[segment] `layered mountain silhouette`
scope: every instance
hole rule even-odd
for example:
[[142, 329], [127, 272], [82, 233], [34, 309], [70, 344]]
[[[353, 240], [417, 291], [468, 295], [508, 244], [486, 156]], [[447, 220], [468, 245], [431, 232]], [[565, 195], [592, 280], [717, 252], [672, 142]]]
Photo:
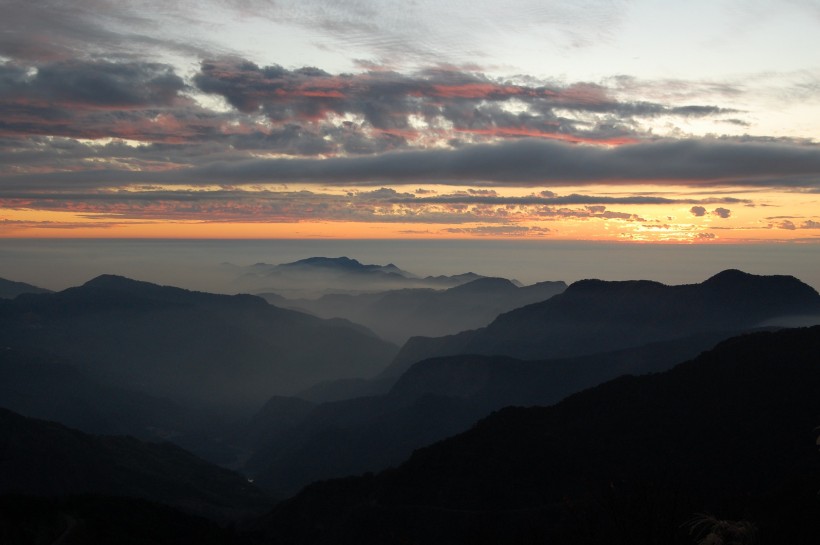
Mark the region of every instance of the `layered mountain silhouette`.
[[401, 345], [413, 336], [440, 336], [485, 326], [502, 313], [529, 304], [545, 300], [567, 289], [565, 282], [542, 282], [530, 286], [520, 287], [508, 279], [487, 277], [478, 279], [444, 290], [425, 288], [394, 290], [384, 292], [353, 295], [347, 294], [328, 294], [314, 300], [302, 299], [289, 301], [261, 294], [272, 303], [289, 308], [302, 309], [324, 318], [341, 317], [366, 326], [382, 337]]
[[277, 506], [261, 525], [265, 537], [293, 544], [461, 543], [470, 544], [577, 543], [693, 543], [724, 531], [756, 531], [761, 543], [812, 543], [820, 530], [820, 455], [816, 441], [820, 419], [820, 327], [753, 334], [734, 338], [667, 372], [639, 377], [626, 376], [572, 396], [552, 407], [508, 408], [493, 414], [466, 432], [419, 451], [399, 467], [381, 473], [317, 483]]
[[124, 388], [108, 386], [92, 379], [76, 368], [57, 359], [34, 355], [9, 348], [0, 350], [0, 406], [31, 417], [55, 421], [88, 433], [116, 435], [131, 435], [146, 439], [178, 436], [186, 431], [199, 430], [207, 427], [218, 428], [214, 415], [191, 411], [172, 401]]
[[493, 411], [509, 405], [550, 405], [571, 394], [625, 374], [641, 374], [665, 370], [710, 348], [726, 336], [716, 333], [602, 354], [557, 360], [525, 361], [507, 357], [464, 355], [429, 359], [414, 364], [385, 395], [361, 397], [343, 401], [314, 404], [296, 398], [274, 398], [254, 417], [252, 427], [241, 436], [251, 438], [238, 441], [253, 454], [244, 467], [244, 472], [255, 477], [255, 482], [277, 497], [290, 496], [312, 481], [383, 469], [402, 462], [416, 449], [463, 431]]
[[365, 264], [347, 257], [313, 257], [293, 262], [275, 265], [264, 263], [259, 263], [246, 267], [237, 267], [238, 278], [234, 282], [239, 289], [257, 293], [270, 292], [274, 294], [291, 298], [317, 297], [327, 293], [366, 293], [405, 288], [427, 288], [444, 289], [472, 281], [482, 277], [474, 273], [422, 277], [401, 269], [393, 264], [383, 265]]
[[6, 279], [0, 278], [0, 299], [12, 299], [21, 294], [28, 293], [50, 293], [52, 291], [22, 282], [8, 280]]
[[186, 403], [223, 406], [245, 411], [258, 408], [272, 395], [292, 393], [320, 381], [353, 376], [373, 376], [395, 355], [395, 346], [383, 341], [364, 328], [342, 320], [326, 320], [269, 305], [261, 298], [248, 295], [227, 296], [195, 292], [105, 274], [78, 287], [52, 294], [22, 295], [11, 301], [0, 301], [0, 345], [60, 358], [96, 381]]
[[55, 544], [110, 545], [114, 544], [143, 545], [254, 545], [254, 541], [212, 520], [180, 511], [169, 506], [141, 499], [86, 494], [79, 496], [53, 498], [13, 495], [0, 496], [0, 532], [4, 545], [48, 545]]
[[258, 489], [237, 474], [210, 464], [169, 443], [149, 443], [125, 436], [92, 436], [53, 422], [28, 418], [0, 408], [0, 494], [12, 493], [49, 497], [90, 494], [141, 498], [176, 506], [191, 512], [219, 518], [232, 517], [258, 512], [270, 505], [270, 500]]
[[790, 276], [757, 276], [734, 270], [726, 270], [699, 284], [672, 286], [650, 281], [618, 281], [584, 280], [571, 284], [564, 292], [549, 299], [502, 314], [486, 327], [440, 338], [412, 337], [403, 347], [393, 364], [404, 370], [409, 364], [429, 357], [460, 354], [506, 355], [524, 359], [568, 357], [631, 347], [713, 331], [743, 331], [776, 317], [796, 315], [820, 315], [820, 295], [811, 287]]

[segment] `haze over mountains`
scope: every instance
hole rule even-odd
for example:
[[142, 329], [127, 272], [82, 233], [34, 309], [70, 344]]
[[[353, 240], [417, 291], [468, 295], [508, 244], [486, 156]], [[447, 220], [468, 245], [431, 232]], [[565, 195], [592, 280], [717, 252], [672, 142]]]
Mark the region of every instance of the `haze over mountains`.
[[646, 343], [680, 338], [709, 331], [738, 331], [759, 325], [772, 316], [820, 316], [820, 297], [815, 289], [790, 276], [759, 276], [728, 269], [699, 284], [671, 286], [649, 281], [608, 282], [597, 280], [586, 280], [573, 283], [563, 293], [543, 302], [530, 305], [503, 314], [485, 328], [436, 339], [414, 338], [405, 345], [396, 361], [401, 363], [417, 361], [428, 357], [463, 353], [500, 354], [528, 359], [575, 356], [642, 345]]
[[566, 284], [561, 281], [545, 281], [529, 286], [519, 286], [509, 280], [500, 278], [478, 278], [447, 289], [419, 288], [409, 288], [372, 293], [356, 294], [328, 294], [316, 299], [304, 299], [290, 300], [261, 293], [270, 303], [299, 310], [304, 310], [323, 318], [342, 317], [366, 326], [382, 337], [400, 345], [413, 336], [437, 336], [450, 334], [487, 325], [501, 313], [527, 304], [545, 300], [565, 290]]
[[53, 294], [25, 295], [0, 303], [0, 341], [2, 345], [61, 357], [98, 380], [125, 387], [136, 387], [148, 393], [196, 403], [241, 407], [258, 407], [274, 393], [292, 393], [323, 380], [355, 376], [371, 376], [381, 371], [397, 349], [361, 327], [341, 320], [324, 320], [301, 313], [270, 306], [263, 299], [248, 295], [229, 296], [206, 294], [103, 275], [79, 287]]
[[19, 282], [0, 278], [0, 299], [12, 299], [21, 294], [26, 293], [50, 293], [50, 290], [42, 288], [23, 282]]
[[[732, 269], [697, 284], [670, 286], [648, 281], [547, 281], [525, 287], [501, 278], [420, 279], [439, 283], [438, 289], [411, 287], [366, 293], [366, 278], [416, 280], [394, 266], [365, 265], [347, 258], [316, 258], [279, 266], [258, 266], [266, 282], [322, 275], [330, 287], [346, 286], [352, 291], [296, 301], [280, 296], [216, 295], [104, 275], [58, 293], [24, 293], [0, 303], [0, 406], [27, 416], [57, 421], [97, 437], [5, 412], [8, 440], [0, 450], [1, 491], [61, 497], [68, 493], [118, 494], [168, 504], [211, 517], [238, 516], [268, 502], [265, 493], [281, 501], [317, 480], [388, 470], [384, 474], [311, 486], [265, 518], [213, 538], [220, 542], [361, 543], [487, 543], [579, 542], [558, 498], [573, 498], [577, 509], [569, 514], [596, 521], [589, 531], [602, 532], [610, 521], [598, 513], [600, 482], [630, 482], [614, 489], [630, 506], [639, 506], [638, 489], [680, 484], [662, 479], [669, 448], [686, 453], [670, 457], [669, 470], [687, 476], [698, 456], [655, 429], [661, 419], [639, 416], [640, 409], [666, 415], [675, 396], [684, 396], [670, 419], [695, 446], [694, 431], [710, 406], [738, 439], [761, 418], [767, 379], [774, 385], [770, 396], [782, 395], [792, 379], [812, 384], [818, 328], [735, 339], [697, 357], [725, 339], [794, 319], [810, 323], [820, 317], [820, 294], [791, 276], [755, 276]], [[794, 475], [778, 468], [764, 492], [744, 482], [756, 467], [752, 460], [725, 484], [716, 473], [740, 444], [723, 445], [714, 437], [708, 447], [724, 449], [727, 454], [704, 462], [708, 475], [734, 492], [714, 492], [709, 483], [691, 477], [691, 488], [680, 488], [689, 508], [729, 517], [739, 505], [764, 521], [771, 497], [792, 505]], [[545, 407], [558, 403], [546, 424], [514, 410], [473, 453], [441, 458], [434, 443], [463, 432], [491, 413], [512, 405]], [[68, 527], [50, 522], [57, 513], [99, 524], [103, 503], [30, 504], [35, 518], [57, 537]], [[634, 384], [617, 376], [664, 372], [633, 383], [641, 387], [603, 386], [587, 393], [583, 418], [572, 411], [574, 394], [614, 379], [614, 385]], [[201, 523], [145, 507], [144, 515], [199, 535]], [[38, 472], [45, 452], [62, 453], [71, 476]], [[423, 328], [459, 330], [455, 335], [411, 338], [400, 348], [379, 336], [400, 340]], [[547, 426], [557, 430], [545, 444], [515, 433]], [[749, 423], [739, 423], [729, 406], [748, 395]], [[587, 434], [600, 438], [616, 454], [611, 461], [600, 460], [603, 451]], [[791, 379], [772, 378], [778, 352]], [[242, 478], [214, 467], [181, 448], [242, 473]], [[759, 429], [795, 415], [779, 409]], [[244, 490], [248, 479], [255, 480], [248, 502], [227, 485]], [[433, 460], [432, 478], [419, 466], [418, 459]], [[727, 404], [714, 401], [717, 387], [726, 388]], [[32, 455], [3, 455], [22, 444]], [[625, 432], [621, 446], [617, 431], [605, 432], [593, 426], [608, 426]], [[136, 526], [125, 518], [121, 528], [131, 536]], [[463, 457], [466, 471], [446, 465]], [[814, 471], [807, 457], [794, 464]], [[280, 305], [302, 305], [314, 315]], [[682, 516], [677, 506], [663, 520]], [[483, 326], [460, 332], [472, 320]], [[711, 379], [718, 385], [694, 393]], [[509, 535], [502, 528], [511, 524], [519, 529]], [[553, 468], [565, 476], [552, 483]], [[628, 445], [639, 434], [641, 447]], [[737, 504], [743, 494], [756, 499]], [[657, 494], [661, 507], [670, 498]], [[669, 542], [690, 543], [674, 535]], [[808, 527], [798, 515], [800, 531]]]
[[291, 543], [487, 543], [692, 543], [698, 536], [688, 535], [695, 514], [709, 512], [720, 518], [750, 518], [764, 543], [810, 543], [820, 529], [817, 492], [820, 487], [820, 455], [817, 451], [817, 424], [820, 417], [820, 361], [820, 328], [757, 334], [730, 340], [699, 357], [662, 374], [621, 378], [574, 396], [552, 407], [511, 408], [495, 413], [464, 433], [418, 452], [398, 468], [380, 474], [318, 483], [277, 507], [264, 523], [265, 536]]
[[401, 269], [391, 263], [386, 265], [362, 264], [358, 260], [342, 256], [337, 258], [321, 257], [313, 257], [276, 265], [260, 263], [245, 267], [223, 264], [227, 268], [234, 270], [237, 275], [233, 283], [237, 289], [258, 293], [269, 291], [290, 298], [313, 298], [329, 293], [369, 293], [404, 288], [431, 288], [440, 289], [456, 286], [482, 277], [472, 272], [448, 276], [443, 275], [423, 277]]

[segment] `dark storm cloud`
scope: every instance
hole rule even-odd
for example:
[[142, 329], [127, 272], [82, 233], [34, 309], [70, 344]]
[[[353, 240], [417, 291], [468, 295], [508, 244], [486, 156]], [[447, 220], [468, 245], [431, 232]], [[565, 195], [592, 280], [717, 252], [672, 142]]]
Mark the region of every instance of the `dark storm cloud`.
[[370, 185], [436, 183], [466, 185], [498, 184], [512, 187], [577, 185], [597, 183], [623, 184], [640, 183], [679, 184], [695, 186], [740, 186], [816, 188], [820, 182], [820, 146], [767, 144], [743, 144], [714, 140], [662, 141], [614, 147], [575, 145], [553, 141], [526, 139], [499, 143], [468, 146], [453, 150], [444, 149], [391, 152], [370, 156], [318, 159], [263, 159], [215, 162], [196, 167], [157, 172], [143, 172], [108, 170], [6, 176], [1, 184], [7, 189], [31, 187], [59, 187], [66, 183], [89, 187], [135, 183], [194, 184], [284, 183], [293, 182], [331, 184]]

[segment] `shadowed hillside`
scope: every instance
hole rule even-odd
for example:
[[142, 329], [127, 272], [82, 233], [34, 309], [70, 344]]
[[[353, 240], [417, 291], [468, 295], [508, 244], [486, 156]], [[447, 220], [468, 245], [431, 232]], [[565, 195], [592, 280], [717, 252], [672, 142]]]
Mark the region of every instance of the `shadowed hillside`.
[[419, 451], [398, 468], [381, 474], [317, 483], [275, 509], [262, 525], [265, 535], [291, 543], [465, 543], [476, 544], [563, 543], [693, 543], [687, 525], [699, 512], [733, 520], [747, 519], [759, 529], [761, 543], [812, 543], [820, 530], [820, 461], [816, 441], [820, 404], [820, 327], [755, 334], [731, 339], [695, 359], [662, 374], [621, 378], [571, 397], [550, 408], [507, 408], [486, 418], [469, 431]]
[[55, 356], [73, 365], [95, 380], [181, 401], [246, 409], [258, 407], [273, 394], [292, 393], [319, 381], [352, 376], [371, 376], [381, 371], [396, 349], [360, 327], [341, 320], [324, 320], [298, 312], [273, 307], [260, 298], [248, 295], [224, 296], [160, 286], [113, 276], [101, 276], [79, 287], [44, 295], [23, 295], [11, 301], [0, 301], [0, 344]]
[[790, 276], [758, 276], [728, 269], [699, 284], [671, 286], [649, 281], [618, 281], [584, 280], [572, 284], [562, 293], [548, 300], [511, 311], [500, 316], [485, 328], [439, 338], [412, 338], [405, 344], [393, 365], [404, 370], [409, 364], [429, 357], [469, 353], [512, 356], [524, 359], [537, 359], [574, 356], [620, 349], [702, 333], [719, 331], [736, 332], [755, 327], [772, 318], [795, 315], [820, 315], [820, 295], [811, 287]]
[[[492, 411], [508, 405], [550, 405], [571, 394], [627, 373], [638, 374], [665, 370], [710, 348], [726, 337], [715, 333], [609, 353], [560, 360], [524, 361], [506, 357], [466, 355], [435, 358], [416, 363], [401, 377], [387, 394], [314, 405], [295, 399], [274, 398], [254, 419], [254, 424], [244, 435], [258, 439], [244, 442], [254, 453], [243, 468], [256, 479], [256, 483], [278, 496], [289, 496], [314, 480], [380, 470], [403, 461], [416, 449], [463, 431]], [[257, 429], [267, 430], [262, 436]]]
[[14, 495], [0, 496], [0, 540], [5, 545], [126, 545], [237, 545], [254, 543], [210, 520], [179, 511], [170, 507], [145, 500], [118, 497], [85, 495], [54, 499]]
[[12, 299], [21, 294], [28, 293], [51, 293], [51, 291], [46, 289], [22, 282], [13, 281], [1, 278], [0, 279], [0, 299]]
[[532, 303], [545, 300], [563, 291], [567, 285], [562, 282], [542, 282], [529, 286], [521, 287], [508, 280], [500, 278], [480, 278], [445, 290], [429, 289], [406, 289], [356, 295], [344, 294], [329, 294], [315, 300], [304, 299], [289, 301], [278, 298], [268, 299], [271, 303], [295, 309], [303, 309], [324, 318], [341, 317], [366, 326], [384, 338], [399, 344], [404, 343], [409, 337], [422, 335], [431, 336], [451, 334], [487, 325], [501, 313]]
[[248, 514], [262, 509], [271, 502], [264, 494], [237, 474], [210, 464], [169, 443], [149, 443], [125, 436], [92, 436], [52, 422], [27, 418], [0, 408], [0, 494], [14, 493], [41, 496], [62, 496], [86, 493], [142, 498], [173, 505], [192, 512], [222, 518]]

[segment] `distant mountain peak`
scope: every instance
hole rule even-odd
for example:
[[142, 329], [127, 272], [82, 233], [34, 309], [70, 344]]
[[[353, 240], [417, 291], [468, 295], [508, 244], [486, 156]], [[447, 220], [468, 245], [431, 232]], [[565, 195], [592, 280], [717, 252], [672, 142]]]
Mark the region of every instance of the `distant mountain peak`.
[[667, 287], [658, 281], [644, 280], [627, 280], [611, 281], [596, 279], [585, 279], [574, 282], [567, 287], [567, 293], [584, 292], [608, 292], [630, 290], [640, 290], [652, 287]]
[[102, 274], [84, 283], [81, 287], [113, 289], [132, 288], [139, 285], [152, 285], [147, 282], [140, 281], [114, 274]]
[[281, 267], [300, 266], [307, 265], [315, 267], [320, 267], [337, 268], [341, 267], [348, 268], [354, 268], [367, 267], [357, 260], [344, 256], [339, 257], [311, 257], [280, 265]]
[[481, 277], [448, 289], [447, 291], [454, 293], [459, 292], [466, 293], [470, 292], [483, 293], [489, 290], [497, 291], [503, 289], [513, 290], [518, 289], [516, 285], [508, 279], [496, 277]]
[[704, 281], [704, 284], [713, 284], [734, 282], [740, 280], [746, 280], [754, 278], [764, 278], [761, 276], [752, 274], [736, 269], [727, 269], [716, 274]]

